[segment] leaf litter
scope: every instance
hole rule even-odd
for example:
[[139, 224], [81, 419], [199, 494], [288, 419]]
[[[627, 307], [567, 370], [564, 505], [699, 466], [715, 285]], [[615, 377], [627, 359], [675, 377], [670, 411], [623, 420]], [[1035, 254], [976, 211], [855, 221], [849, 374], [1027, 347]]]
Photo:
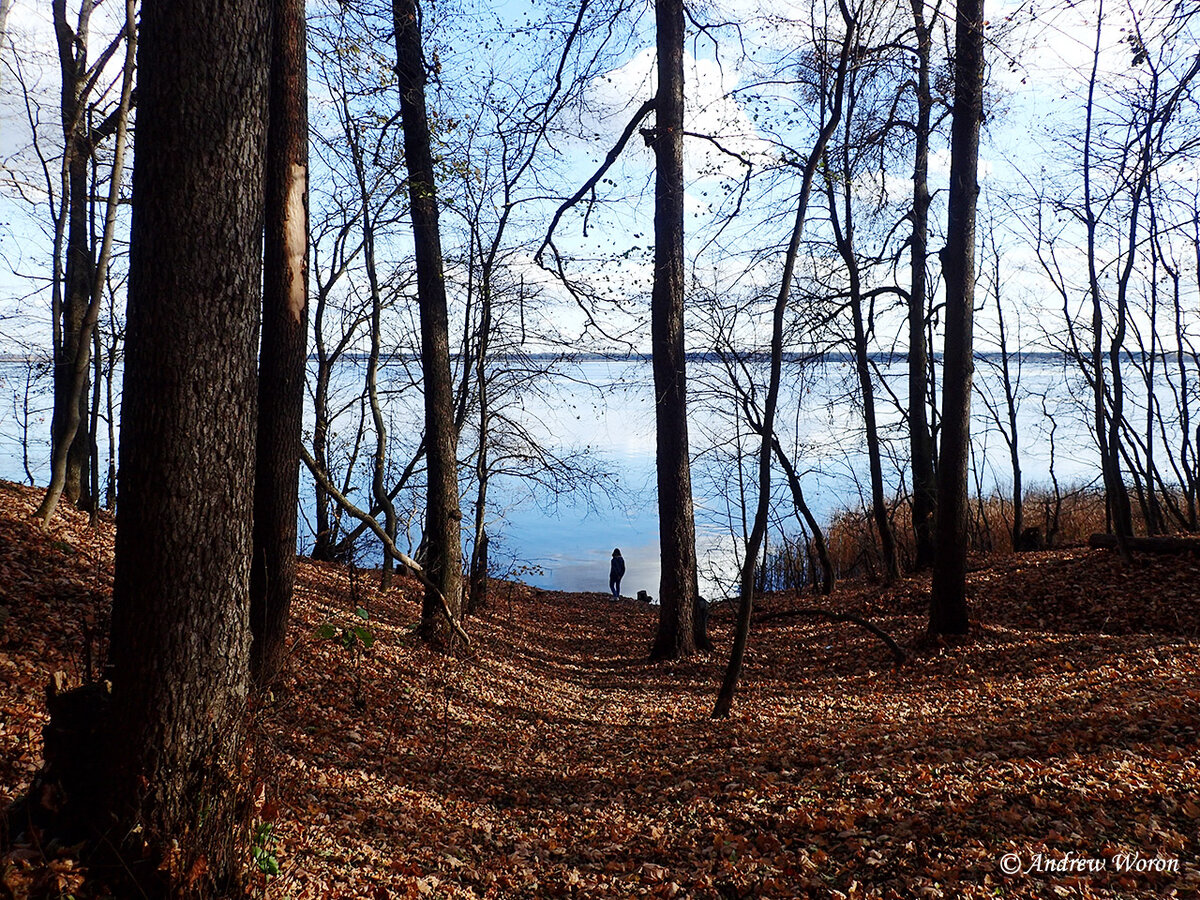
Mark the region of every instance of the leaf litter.
[[[831, 600], [775, 595], [758, 604], [764, 614], [816, 605], [868, 617], [915, 653], [899, 668], [876, 638], [854, 625], [784, 617], [756, 625], [731, 719], [709, 719], [732, 634], [733, 604], [716, 605], [711, 622], [716, 652], [680, 662], [647, 662], [657, 611], [643, 604], [495, 581], [488, 610], [467, 620], [474, 646], [460, 656], [429, 652], [411, 633], [419, 617], [420, 585], [401, 577], [386, 595], [368, 572], [353, 597], [345, 567], [300, 560], [286, 678], [254, 714], [255, 825], [276, 876], [247, 863], [250, 890], [266, 898], [803, 897], [1200, 897], [1200, 566], [1194, 556], [1139, 556], [1128, 569], [1109, 551], [1070, 549], [974, 560], [970, 580], [973, 632], [961, 645], [925, 641], [927, 578], [910, 578], [890, 588], [849, 582]], [[111, 595], [113, 524], [65, 510], [46, 535], [31, 521], [39, 491], [0, 483], [0, 802], [16, 800], [40, 765], [45, 683], [60, 669], [77, 682], [99, 670]], [[85, 869], [76, 859], [18, 845], [0, 861], [0, 897], [78, 896]], [[371, 630], [366, 649], [321, 637], [328, 626]], [[1015, 854], [1019, 871], [1006, 875], [1005, 854]]]

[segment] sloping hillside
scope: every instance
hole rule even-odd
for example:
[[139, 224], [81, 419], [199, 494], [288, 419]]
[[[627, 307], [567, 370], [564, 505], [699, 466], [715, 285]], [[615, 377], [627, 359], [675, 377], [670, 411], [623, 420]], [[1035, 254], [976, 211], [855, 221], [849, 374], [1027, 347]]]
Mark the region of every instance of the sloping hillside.
[[[302, 563], [288, 684], [256, 711], [256, 809], [246, 856], [256, 891], [270, 898], [507, 897], [1184, 897], [1200, 893], [1200, 562], [1189, 556], [1140, 559], [1128, 572], [1105, 551], [1073, 550], [997, 560], [971, 573], [976, 632], [964, 647], [922, 649], [898, 670], [880, 641], [856, 626], [785, 616], [757, 625], [732, 719], [708, 719], [729, 644], [732, 610], [719, 607], [713, 618], [717, 653], [677, 665], [646, 663], [654, 611], [634, 602], [495, 584], [491, 609], [468, 622], [474, 645], [457, 658], [429, 653], [409, 635], [418, 615], [418, 587], [409, 581], [383, 596], [339, 566]], [[45, 536], [30, 523], [36, 492], [0, 484], [0, 802], [16, 798], [39, 764], [43, 686], [56, 669], [79, 679], [100, 653], [111, 584], [111, 524], [89, 531], [85, 517], [69, 513]], [[890, 592], [859, 584], [840, 590], [831, 607], [866, 615], [911, 649], [923, 632], [922, 582], [909, 580]], [[13, 896], [80, 896], [81, 867], [69, 848], [47, 855], [31, 844], [14, 848], [2, 862], [3, 882]], [[374, 642], [366, 651], [346, 648], [340, 629], [366, 625]], [[819, 601], [773, 597], [761, 606], [772, 613]]]

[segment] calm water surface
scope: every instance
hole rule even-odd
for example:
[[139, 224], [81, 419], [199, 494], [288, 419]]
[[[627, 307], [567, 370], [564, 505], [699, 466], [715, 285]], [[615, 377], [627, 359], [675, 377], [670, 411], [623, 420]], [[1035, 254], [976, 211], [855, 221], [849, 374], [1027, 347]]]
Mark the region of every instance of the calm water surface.
[[[585, 491], [557, 493], [516, 478], [497, 477], [490, 492], [492, 566], [497, 575], [512, 574], [536, 585], [566, 590], [606, 591], [610, 552], [619, 546], [628, 564], [623, 593], [658, 592], [658, 525], [656, 513], [652, 374], [648, 360], [588, 360], [554, 378], [547, 394], [515, 396], [507, 413], [526, 423], [541, 442], [610, 474]], [[851, 363], [836, 360], [802, 371], [790, 366], [780, 409], [784, 444], [796, 452], [808, 501], [819, 519], [847, 506], [858, 506], [869, 491]], [[752, 437], [738, 433], [731, 422], [732, 401], [713, 390], [717, 364], [700, 360], [691, 366], [690, 438], [693, 451], [698, 542], [704, 575], [702, 592], [718, 596], [736, 571], [731, 531], [741, 534], [739, 493], [746, 489], [753, 504], [752, 465], [738, 472], [732, 461], [739, 446], [753, 454]], [[1027, 485], [1049, 481], [1049, 429], [1041, 400], [1056, 419], [1056, 473], [1061, 481], [1091, 480], [1095, 475], [1094, 455], [1072, 370], [1046, 360], [1027, 362], [1021, 379], [1023, 466]], [[28, 428], [28, 466], [38, 484], [45, 484], [49, 467], [50, 384], [47, 378], [33, 384], [26, 403], [26, 364], [3, 361], [0, 376], [0, 478], [26, 482], [21, 435]], [[1006, 448], [978, 397], [974, 405], [978, 484], [986, 490], [1012, 482]], [[882, 430], [892, 453], [886, 469], [893, 485], [906, 476], [903, 419], [882, 391], [878, 403]], [[397, 388], [385, 397], [392, 435], [419, 435], [419, 392]], [[302, 486], [301, 550], [312, 547], [312, 487], [305, 471]], [[338, 372], [337, 396], [349, 399], [360, 389], [361, 368], [351, 362]], [[350, 409], [337, 420], [338, 440], [349, 447], [357, 430], [357, 413]], [[904, 403], [903, 362], [881, 368], [898, 401]], [[981, 388], [998, 397], [996, 373], [984, 363], [976, 376]], [[419, 538], [418, 496], [406, 511], [412, 540]], [[376, 544], [363, 539], [360, 562], [368, 564], [379, 558]], [[473, 489], [464, 483], [464, 524], [473, 521]], [[785, 516], [780, 523], [785, 530], [798, 532], [797, 520]], [[396, 459], [403, 459], [404, 440], [397, 436]], [[790, 502], [780, 502], [781, 516], [790, 510]], [[787, 488], [776, 478], [781, 501]], [[398, 366], [392, 381], [402, 383]], [[474, 438], [465, 433], [464, 449]]]

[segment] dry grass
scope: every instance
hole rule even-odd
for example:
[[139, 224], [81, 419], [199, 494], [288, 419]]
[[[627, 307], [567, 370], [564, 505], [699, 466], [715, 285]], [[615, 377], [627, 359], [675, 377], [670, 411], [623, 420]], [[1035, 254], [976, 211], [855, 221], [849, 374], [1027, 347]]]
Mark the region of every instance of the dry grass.
[[[1031, 490], [1025, 495], [1023, 518], [1025, 528], [1037, 528], [1040, 547], [1051, 549], [1085, 546], [1090, 535], [1108, 530], [1103, 493], [1090, 487], [1064, 489], [1059, 499], [1044, 490]], [[862, 575], [875, 578], [882, 570], [878, 541], [873, 521], [865, 509], [838, 512], [826, 528], [826, 542], [839, 577]], [[997, 492], [973, 501], [969, 515], [969, 548], [971, 552], [1009, 554], [1013, 552], [1012, 531], [1013, 507], [1010, 496]], [[910, 569], [916, 553], [909, 506], [901, 503], [891, 508], [889, 514], [902, 570]]]

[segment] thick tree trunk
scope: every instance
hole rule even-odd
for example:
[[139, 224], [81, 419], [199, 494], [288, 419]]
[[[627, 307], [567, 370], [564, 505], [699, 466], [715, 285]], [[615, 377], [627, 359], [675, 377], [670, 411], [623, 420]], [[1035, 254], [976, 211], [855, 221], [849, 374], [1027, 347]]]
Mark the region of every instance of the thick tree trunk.
[[911, 281], [908, 315], [908, 411], [913, 488], [912, 519], [915, 542], [914, 569], [926, 570], [933, 564], [934, 552], [933, 534], [937, 487], [934, 466], [934, 441], [929, 425], [926, 405], [929, 392], [928, 356], [925, 332], [928, 298], [926, 268], [928, 249], [928, 212], [931, 199], [928, 186], [928, 165], [932, 101], [930, 82], [931, 35], [924, 13], [924, 0], [911, 0], [917, 43], [917, 114], [913, 176], [912, 225], [910, 265]]
[[683, 49], [685, 29], [682, 0], [656, 0], [656, 13], [659, 80], [653, 145], [656, 159], [655, 228], [655, 263], [651, 315], [652, 362], [654, 375], [661, 573], [659, 623], [650, 657], [657, 659], [674, 659], [690, 655], [696, 651], [695, 621], [696, 552], [688, 435], [684, 330], [683, 145], [684, 111]]
[[61, 81], [60, 110], [64, 147], [64, 195], [61, 200], [66, 218], [65, 266], [63, 273], [61, 320], [58, 324], [61, 340], [55, 360], [52, 426], [52, 455], [57, 463], [59, 455], [66, 453], [61, 491], [71, 503], [88, 507], [88, 465], [90, 457], [90, 440], [88, 432], [88, 379], [84, 377], [82, 391], [76, 392], [76, 362], [79, 354], [90, 355], [90, 340], [84, 340], [84, 321], [91, 296], [94, 262], [89, 223], [90, 197], [88, 173], [92, 150], [84, 101], [86, 91], [91, 4], [82, 4], [75, 28], [67, 22], [66, 0], [56, 0], [51, 5], [57, 43]]
[[[393, 0], [398, 79], [416, 261], [422, 344], [422, 370], [424, 382], [427, 471], [428, 489], [425, 528], [428, 574], [437, 591], [427, 589], [422, 610], [422, 629], [429, 640], [437, 646], [449, 646], [456, 637], [446, 618], [460, 619], [462, 599], [462, 552], [460, 536], [461, 517], [457, 481], [457, 436], [454, 426], [454, 395], [450, 369], [447, 302], [444, 283], [435, 177], [424, 87], [426, 79], [419, 18], [415, 0]], [[449, 611], [448, 618], [441, 614], [443, 600]]]
[[951, 172], [948, 205], [947, 244], [942, 254], [946, 291], [946, 320], [942, 411], [936, 523], [937, 547], [931, 588], [930, 630], [936, 634], [966, 634], [968, 627], [968, 607], [966, 595], [968, 472], [970, 452], [970, 408], [973, 373], [973, 309], [975, 270], [975, 231], [979, 135], [982, 116], [984, 59], [983, 34], [983, 0], [960, 0], [956, 15], [955, 92], [951, 140]]
[[269, 113], [266, 158], [262, 337], [259, 368], [255, 482], [254, 553], [251, 580], [252, 675], [258, 684], [270, 684], [282, 665], [296, 566], [297, 513], [307, 340], [308, 234], [307, 197], [308, 166], [305, 8], [303, 0], [275, 0], [272, 38]]
[[269, 0], [246, 0], [218, 5], [177, 0], [149, 0], [142, 4], [138, 118], [120, 462], [120, 494], [110, 657], [113, 712], [108, 734], [105, 784], [116, 826], [105, 830], [127, 844], [122, 855], [153, 883], [146, 894], [229, 896], [241, 862], [235, 851], [243, 802], [242, 766], [248, 670], [255, 408], [270, 17]]

